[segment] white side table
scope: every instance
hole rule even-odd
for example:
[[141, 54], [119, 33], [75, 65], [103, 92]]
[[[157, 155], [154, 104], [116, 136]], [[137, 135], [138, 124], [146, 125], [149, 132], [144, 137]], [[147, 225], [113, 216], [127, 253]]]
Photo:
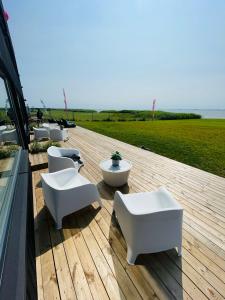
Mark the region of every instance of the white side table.
[[101, 161], [100, 166], [102, 173], [104, 181], [109, 185], [114, 187], [118, 187], [123, 185], [127, 183], [129, 174], [132, 167], [132, 165], [129, 161], [125, 160], [121, 160], [119, 166], [114, 167], [113, 165], [112, 167], [112, 160], [110, 159], [108, 160]]

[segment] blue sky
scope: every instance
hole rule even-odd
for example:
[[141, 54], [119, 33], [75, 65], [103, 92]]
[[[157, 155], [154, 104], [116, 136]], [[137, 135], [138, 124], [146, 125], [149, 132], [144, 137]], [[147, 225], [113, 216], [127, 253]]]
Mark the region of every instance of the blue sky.
[[187, 1], [169, 0], [68, 0], [64, 1], [50, 0], [46, 1], [24, 0], [3, 0], [4, 5], [10, 16], [9, 26], [15, 50], [25, 96], [29, 101], [30, 106], [40, 106], [40, 99], [44, 100], [48, 107], [63, 107], [63, 99], [62, 88], [66, 90], [69, 108], [82, 108], [147, 109], [151, 107], [152, 99], [157, 98], [157, 107], [162, 109], [177, 108], [225, 108], [225, 0], [191, 0]]

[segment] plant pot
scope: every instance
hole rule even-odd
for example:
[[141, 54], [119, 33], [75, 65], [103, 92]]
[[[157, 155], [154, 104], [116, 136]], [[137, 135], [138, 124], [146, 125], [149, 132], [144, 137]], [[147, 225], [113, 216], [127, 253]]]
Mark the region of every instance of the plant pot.
[[119, 166], [119, 164], [120, 160], [113, 160], [112, 158], [112, 166], [115, 167]]

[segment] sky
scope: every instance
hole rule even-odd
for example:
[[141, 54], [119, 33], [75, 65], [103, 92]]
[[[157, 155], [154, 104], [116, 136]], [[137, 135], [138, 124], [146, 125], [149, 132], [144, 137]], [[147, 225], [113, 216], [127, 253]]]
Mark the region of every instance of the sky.
[[3, 0], [3, 4], [10, 17], [8, 23], [13, 43], [25, 97], [28, 101], [30, 106], [41, 106], [40, 99], [43, 99], [47, 107], [59, 108], [64, 106], [62, 89], [65, 88], [69, 108], [112, 109], [149, 109], [152, 105], [152, 99], [157, 98], [157, 109], [196, 109], [225, 109], [225, 0], [219, 0], [153, 0], [68, 0], [64, 1], [52, 0]]

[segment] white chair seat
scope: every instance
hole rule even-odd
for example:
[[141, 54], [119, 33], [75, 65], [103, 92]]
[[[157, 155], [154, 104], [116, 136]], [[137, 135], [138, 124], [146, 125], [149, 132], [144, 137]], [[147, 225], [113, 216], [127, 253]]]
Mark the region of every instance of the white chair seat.
[[165, 192], [165, 189], [160, 188], [158, 191], [148, 192], [135, 193], [131, 194], [123, 195], [123, 201], [125, 205], [131, 214], [136, 215], [140, 215], [152, 213], [165, 210], [176, 209], [177, 207], [177, 202], [172, 198], [170, 194]]
[[[76, 187], [91, 183], [90, 182], [90, 181], [76, 172], [66, 172], [68, 173], [64, 173], [64, 175], [63, 179], [60, 173], [58, 177], [56, 173], [55, 176], [49, 176], [49, 180], [48, 183], [49, 185], [57, 190], [65, 190]], [[70, 170], [69, 168], [68, 170]]]
[[177, 247], [178, 247], [178, 254], [181, 255], [182, 243], [182, 230], [183, 210], [179, 203], [175, 200], [165, 188], [161, 187], [159, 190], [151, 192], [124, 195], [120, 192], [116, 191], [114, 198], [114, 210], [127, 244], [127, 262], [134, 265], [137, 255], [143, 253], [151, 253], [163, 251]]
[[62, 221], [63, 217], [69, 214], [87, 206], [96, 201], [98, 201], [99, 205], [102, 206], [101, 200], [98, 192], [97, 187], [84, 177], [80, 175], [76, 169], [72, 168], [67, 169], [52, 173], [47, 173], [41, 174], [42, 178], [42, 184], [45, 202], [50, 212], [56, 223], [58, 229], [62, 228]]

